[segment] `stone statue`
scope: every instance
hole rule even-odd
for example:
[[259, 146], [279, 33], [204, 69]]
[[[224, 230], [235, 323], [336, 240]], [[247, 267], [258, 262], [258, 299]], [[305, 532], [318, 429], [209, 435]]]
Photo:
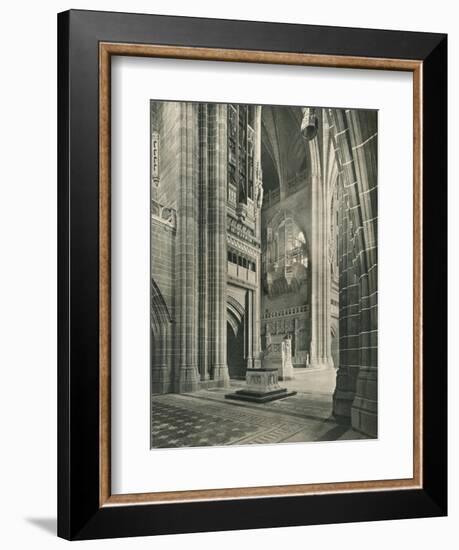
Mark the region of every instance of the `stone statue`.
[[257, 208], [261, 209], [263, 201], [263, 193], [262, 176], [262, 172], [261, 167], [259, 162], [257, 162], [256, 171], [256, 202]]
[[282, 346], [282, 360], [284, 364], [288, 365], [291, 361], [292, 357], [291, 350], [291, 341], [289, 336], [287, 336], [283, 339]]
[[281, 348], [282, 360], [282, 365], [281, 369], [280, 376], [283, 380], [286, 380], [294, 378], [293, 373], [292, 355], [291, 342], [290, 336], [286, 335], [283, 340]]
[[265, 328], [265, 351], [267, 355], [271, 350], [272, 342], [272, 338], [271, 336], [269, 323], [266, 323]]

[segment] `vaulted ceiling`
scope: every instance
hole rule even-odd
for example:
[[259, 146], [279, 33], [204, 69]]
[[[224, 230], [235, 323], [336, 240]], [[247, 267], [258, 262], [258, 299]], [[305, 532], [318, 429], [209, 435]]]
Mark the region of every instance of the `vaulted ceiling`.
[[262, 147], [261, 160], [263, 172], [263, 182], [265, 191], [270, 191], [287, 186], [289, 181], [305, 170], [308, 171], [309, 164], [308, 159], [308, 149], [307, 144], [302, 137], [300, 131], [302, 116], [301, 107], [271, 106], [262, 106]]

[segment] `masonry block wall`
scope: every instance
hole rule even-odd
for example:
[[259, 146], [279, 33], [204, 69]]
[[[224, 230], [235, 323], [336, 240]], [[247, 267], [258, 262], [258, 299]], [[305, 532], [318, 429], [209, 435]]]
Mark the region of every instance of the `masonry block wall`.
[[378, 294], [377, 289], [377, 113], [373, 111], [333, 110], [329, 115], [333, 142], [335, 146], [339, 171], [339, 256], [340, 364], [334, 396], [334, 415], [350, 421], [353, 428], [371, 436], [377, 437], [377, 407], [378, 403], [377, 388], [377, 338], [378, 334], [377, 319]]
[[[152, 391], [156, 393], [166, 393], [173, 390], [173, 366], [176, 361], [174, 341], [174, 331], [176, 323], [176, 289], [175, 285], [176, 267], [175, 262], [177, 231], [177, 184], [179, 180], [179, 165], [177, 161], [181, 145], [179, 140], [181, 119], [178, 104], [171, 102], [161, 103], [151, 102], [151, 123], [152, 143], [156, 140], [155, 153], [152, 148], [152, 165], [159, 162], [159, 149], [161, 153], [161, 171], [159, 177], [152, 180], [151, 191], [151, 247], [154, 252], [151, 256], [151, 275], [152, 279], [151, 296], [151, 354], [152, 374], [151, 381]], [[167, 143], [167, 147], [161, 147], [161, 143]]]
[[[234, 248], [238, 247], [254, 269], [241, 268], [250, 280], [247, 284], [250, 288], [245, 329], [247, 362], [252, 366], [259, 339], [254, 337], [256, 317], [253, 312], [259, 309], [258, 300], [259, 247], [255, 233], [259, 228], [256, 221], [258, 209], [254, 205], [255, 172], [259, 165], [259, 115], [254, 107], [251, 119], [251, 162], [248, 180], [253, 187], [242, 205], [249, 212], [239, 217], [237, 200], [234, 209], [228, 202], [228, 106], [223, 104], [203, 104], [180, 102], [151, 102], [152, 161], [151, 254], [152, 295], [152, 391], [156, 393], [179, 392], [192, 392], [203, 386], [224, 387], [229, 385], [227, 357], [228, 261], [227, 247], [230, 233]], [[251, 234], [247, 231], [245, 215], [250, 218]]]

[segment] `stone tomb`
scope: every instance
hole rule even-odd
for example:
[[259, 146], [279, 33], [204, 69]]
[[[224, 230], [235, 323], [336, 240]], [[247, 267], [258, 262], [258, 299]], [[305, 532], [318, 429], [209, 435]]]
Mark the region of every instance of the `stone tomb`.
[[265, 367], [261, 368], [249, 368], [246, 372], [246, 379], [247, 387], [230, 394], [226, 394], [225, 398], [229, 399], [247, 401], [258, 403], [264, 403], [279, 399], [285, 398], [297, 394], [293, 391], [289, 391], [285, 388], [280, 387], [278, 380], [278, 369], [275, 367]]

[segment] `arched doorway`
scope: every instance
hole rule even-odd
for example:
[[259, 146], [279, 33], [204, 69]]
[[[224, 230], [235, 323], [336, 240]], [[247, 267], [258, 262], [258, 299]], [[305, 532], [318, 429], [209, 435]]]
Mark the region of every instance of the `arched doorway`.
[[229, 375], [231, 379], [245, 379], [246, 368], [245, 347], [245, 310], [238, 301], [230, 296], [228, 296], [227, 309], [227, 360]]
[[228, 320], [227, 327], [227, 359], [229, 375], [231, 379], [244, 379], [246, 368], [244, 357], [244, 343], [242, 326], [235, 334], [233, 326]]
[[158, 286], [155, 281], [151, 278], [151, 347], [150, 351], [151, 359], [151, 389], [152, 393], [167, 393], [172, 390], [171, 383], [170, 368], [171, 346], [171, 317], [163, 296]]

